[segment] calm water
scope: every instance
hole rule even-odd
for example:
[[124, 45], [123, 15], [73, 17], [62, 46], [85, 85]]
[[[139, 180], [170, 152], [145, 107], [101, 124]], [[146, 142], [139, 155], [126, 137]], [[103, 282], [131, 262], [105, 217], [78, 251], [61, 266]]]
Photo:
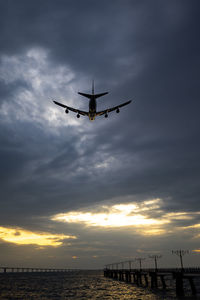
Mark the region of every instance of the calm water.
[[[103, 277], [102, 272], [92, 272], [84, 271], [76, 274], [54, 273], [36, 273], [0, 274], [0, 299], [3, 300], [34, 300], [39, 299], [43, 300], [50, 299], [99, 299], [103, 300], [112, 299], [126, 299], [149, 300], [168, 300], [177, 299], [175, 296], [173, 291], [169, 289], [166, 293], [159, 291], [152, 292], [151, 290], [140, 287], [137, 287], [132, 284], [128, 284]], [[184, 299], [200, 299], [199, 297], [185, 297]]]

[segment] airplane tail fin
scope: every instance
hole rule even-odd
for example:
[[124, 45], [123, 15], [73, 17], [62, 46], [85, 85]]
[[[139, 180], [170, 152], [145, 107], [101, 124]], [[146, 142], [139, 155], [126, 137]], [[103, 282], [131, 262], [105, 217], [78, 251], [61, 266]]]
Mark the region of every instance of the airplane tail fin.
[[92, 85], [92, 95], [94, 95], [94, 80], [93, 78]]
[[94, 79], [92, 82], [92, 94], [88, 94], [80, 92], [77, 93], [79, 94], [90, 99], [94, 97], [96, 99], [109, 93], [107, 92], [96, 94], [94, 94]]
[[92, 94], [94, 95], [95, 99], [96, 99], [109, 93], [107, 92], [96, 94], [94, 94], [94, 79], [92, 82]]

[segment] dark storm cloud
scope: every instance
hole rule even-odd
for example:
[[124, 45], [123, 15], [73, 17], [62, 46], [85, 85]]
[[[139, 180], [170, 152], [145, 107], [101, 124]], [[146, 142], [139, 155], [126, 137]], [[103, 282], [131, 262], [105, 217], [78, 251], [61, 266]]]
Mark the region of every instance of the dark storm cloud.
[[[0, 83], [1, 131], [0, 135], [1, 221], [2, 225], [20, 226], [33, 229], [57, 228], [49, 220], [39, 218], [62, 212], [87, 208], [97, 203], [125, 202], [128, 195], [135, 201], [141, 202], [147, 199], [160, 198], [164, 200], [162, 208], [164, 212], [177, 211], [192, 211], [199, 210], [200, 143], [199, 98], [200, 57], [199, 24], [199, 1], [150, 1], [20, 1], [0, 1], [0, 44], [1, 66]], [[72, 116], [63, 117], [64, 112], [45, 99], [54, 97], [66, 97], [65, 103], [74, 98], [73, 105], [85, 110], [89, 101], [76, 97], [75, 90], [91, 91], [91, 78], [94, 78], [97, 92], [110, 90], [109, 94], [97, 102], [99, 110], [130, 99], [135, 100], [118, 115], [113, 112], [105, 122], [104, 118], [89, 123], [81, 118], [79, 126], [71, 122]], [[61, 80], [67, 73], [71, 74], [67, 80]], [[85, 240], [94, 239], [93, 235], [88, 234]], [[157, 212], [151, 211], [152, 217], [157, 216]], [[79, 239], [73, 242], [78, 248]], [[58, 68], [65, 68], [64, 74]], [[27, 52], [34, 49], [34, 54]], [[138, 244], [143, 239], [138, 237]], [[84, 232], [80, 232], [83, 240]], [[56, 116], [51, 119], [56, 110]], [[198, 222], [198, 217], [192, 220]]]

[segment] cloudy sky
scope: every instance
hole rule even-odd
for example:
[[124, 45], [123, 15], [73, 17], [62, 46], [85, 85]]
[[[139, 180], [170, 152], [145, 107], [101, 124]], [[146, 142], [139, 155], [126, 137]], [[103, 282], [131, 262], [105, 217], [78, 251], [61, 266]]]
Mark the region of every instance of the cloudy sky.
[[[190, 250], [190, 254], [184, 257], [185, 266], [199, 265], [200, 259], [200, 106], [199, 102], [200, 54], [200, 23], [199, 18], [200, 4], [198, 0], [171, 0], [167, 1], [153, 0], [101, 0], [42, 0], [0, 0], [0, 197], [0, 265], [15, 266], [46, 267], [101, 268], [108, 263], [141, 257], [146, 257], [145, 266], [154, 266], [148, 256], [154, 254], [162, 254], [159, 264], [163, 266], [179, 266], [178, 257], [172, 255], [170, 250], [185, 249]], [[93, 122], [82, 116], [79, 120], [71, 111], [67, 116], [62, 108], [55, 105], [52, 99], [83, 110], [88, 110], [88, 99], [77, 95], [78, 91], [90, 93], [93, 79], [96, 93], [109, 91], [108, 95], [98, 99], [97, 109], [101, 110], [132, 99], [132, 104], [121, 109], [120, 114], [110, 113], [108, 118], [100, 117]]]

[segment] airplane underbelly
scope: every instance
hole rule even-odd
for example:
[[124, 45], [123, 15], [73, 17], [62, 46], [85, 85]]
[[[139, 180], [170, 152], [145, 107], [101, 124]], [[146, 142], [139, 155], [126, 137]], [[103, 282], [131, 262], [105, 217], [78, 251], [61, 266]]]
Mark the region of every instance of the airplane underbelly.
[[96, 113], [91, 111], [89, 113], [89, 118], [91, 121], [95, 120]]
[[92, 100], [91, 98], [91, 100], [89, 104], [89, 118], [91, 121], [95, 120], [96, 112], [96, 103], [93, 98]]

